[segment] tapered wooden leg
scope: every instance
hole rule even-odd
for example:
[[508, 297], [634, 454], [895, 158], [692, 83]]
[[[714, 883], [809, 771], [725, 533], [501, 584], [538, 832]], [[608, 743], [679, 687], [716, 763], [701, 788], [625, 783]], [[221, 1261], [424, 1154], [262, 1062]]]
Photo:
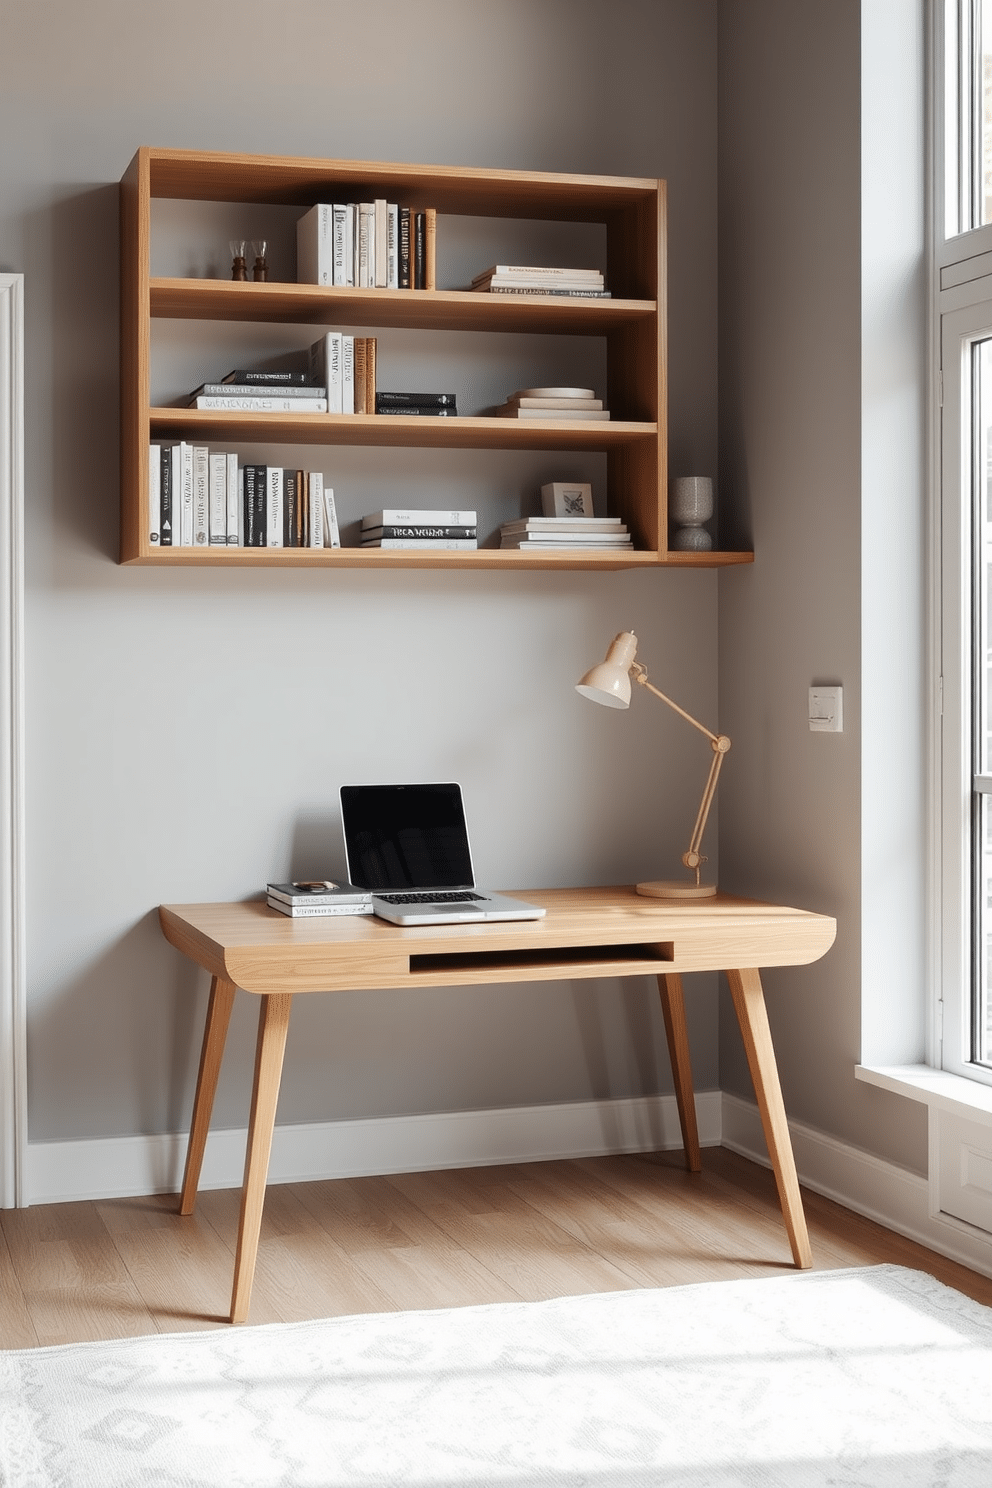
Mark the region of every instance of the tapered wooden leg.
[[249, 1309], [271, 1147], [292, 998], [292, 994], [271, 994], [261, 998], [251, 1113], [249, 1126], [230, 1318], [231, 1323], [244, 1322]]
[[701, 1172], [701, 1156], [696, 1117], [683, 988], [681, 976], [675, 973], [659, 975], [657, 979], [673, 1075], [687, 1169], [692, 1172]]
[[233, 983], [223, 978], [213, 976], [204, 1032], [179, 1210], [180, 1215], [190, 1215], [194, 1208], [211, 1115], [236, 988]]
[[812, 1266], [812, 1257], [796, 1169], [759, 972], [755, 969], [729, 970], [727, 974], [748, 1061], [793, 1257], [798, 1269]]

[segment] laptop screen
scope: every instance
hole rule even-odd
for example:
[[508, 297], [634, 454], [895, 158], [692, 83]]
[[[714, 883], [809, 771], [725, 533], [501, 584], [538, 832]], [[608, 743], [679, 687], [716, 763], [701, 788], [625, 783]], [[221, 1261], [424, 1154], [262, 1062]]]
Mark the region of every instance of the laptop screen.
[[342, 786], [339, 791], [349, 877], [354, 884], [376, 891], [470, 887], [474, 881], [460, 788], [456, 783], [373, 786]]

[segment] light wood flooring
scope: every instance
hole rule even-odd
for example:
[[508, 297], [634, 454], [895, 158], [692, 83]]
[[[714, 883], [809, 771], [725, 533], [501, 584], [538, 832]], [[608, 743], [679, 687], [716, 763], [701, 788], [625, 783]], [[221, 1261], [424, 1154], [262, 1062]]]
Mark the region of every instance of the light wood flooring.
[[[375, 1311], [442, 1307], [782, 1274], [792, 1267], [771, 1173], [725, 1150], [709, 1148], [703, 1153], [703, 1174], [689, 1175], [678, 1152], [271, 1186], [268, 1191], [249, 1323], [260, 1323]], [[226, 1190], [200, 1193], [194, 1216], [179, 1218], [174, 1195], [44, 1206], [0, 1212], [0, 1347], [13, 1348], [220, 1326], [229, 1304], [240, 1193]], [[992, 1282], [807, 1191], [803, 1192], [816, 1269], [893, 1263], [920, 1269], [992, 1306]]]

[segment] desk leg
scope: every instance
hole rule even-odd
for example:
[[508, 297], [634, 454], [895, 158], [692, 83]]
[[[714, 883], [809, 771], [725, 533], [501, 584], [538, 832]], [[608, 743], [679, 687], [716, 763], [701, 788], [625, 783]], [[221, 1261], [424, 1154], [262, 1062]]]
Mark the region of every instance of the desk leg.
[[682, 980], [680, 974], [660, 974], [657, 979], [675, 1087], [687, 1169], [692, 1172], [701, 1172], [701, 1157], [697, 1126]]
[[204, 1033], [179, 1211], [180, 1215], [187, 1216], [193, 1212], [212, 1110], [236, 988], [232, 982], [217, 976], [213, 976]]
[[251, 1112], [249, 1126], [230, 1318], [231, 1323], [245, 1322], [249, 1309], [274, 1125], [292, 998], [292, 994], [270, 994], [261, 997]]
[[755, 969], [728, 970], [727, 975], [751, 1073], [767, 1146], [775, 1177], [781, 1206], [795, 1265], [803, 1270], [812, 1266], [812, 1257], [796, 1169], [759, 972]]

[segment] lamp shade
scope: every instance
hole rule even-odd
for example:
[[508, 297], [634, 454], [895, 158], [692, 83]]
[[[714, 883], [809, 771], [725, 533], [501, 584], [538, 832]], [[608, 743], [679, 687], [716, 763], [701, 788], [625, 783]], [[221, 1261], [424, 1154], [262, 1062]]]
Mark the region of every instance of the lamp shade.
[[630, 670], [636, 656], [637, 638], [632, 632], [622, 632], [615, 637], [608, 650], [605, 660], [587, 672], [576, 686], [576, 690], [583, 696], [602, 705], [622, 709], [629, 707], [631, 695]]

